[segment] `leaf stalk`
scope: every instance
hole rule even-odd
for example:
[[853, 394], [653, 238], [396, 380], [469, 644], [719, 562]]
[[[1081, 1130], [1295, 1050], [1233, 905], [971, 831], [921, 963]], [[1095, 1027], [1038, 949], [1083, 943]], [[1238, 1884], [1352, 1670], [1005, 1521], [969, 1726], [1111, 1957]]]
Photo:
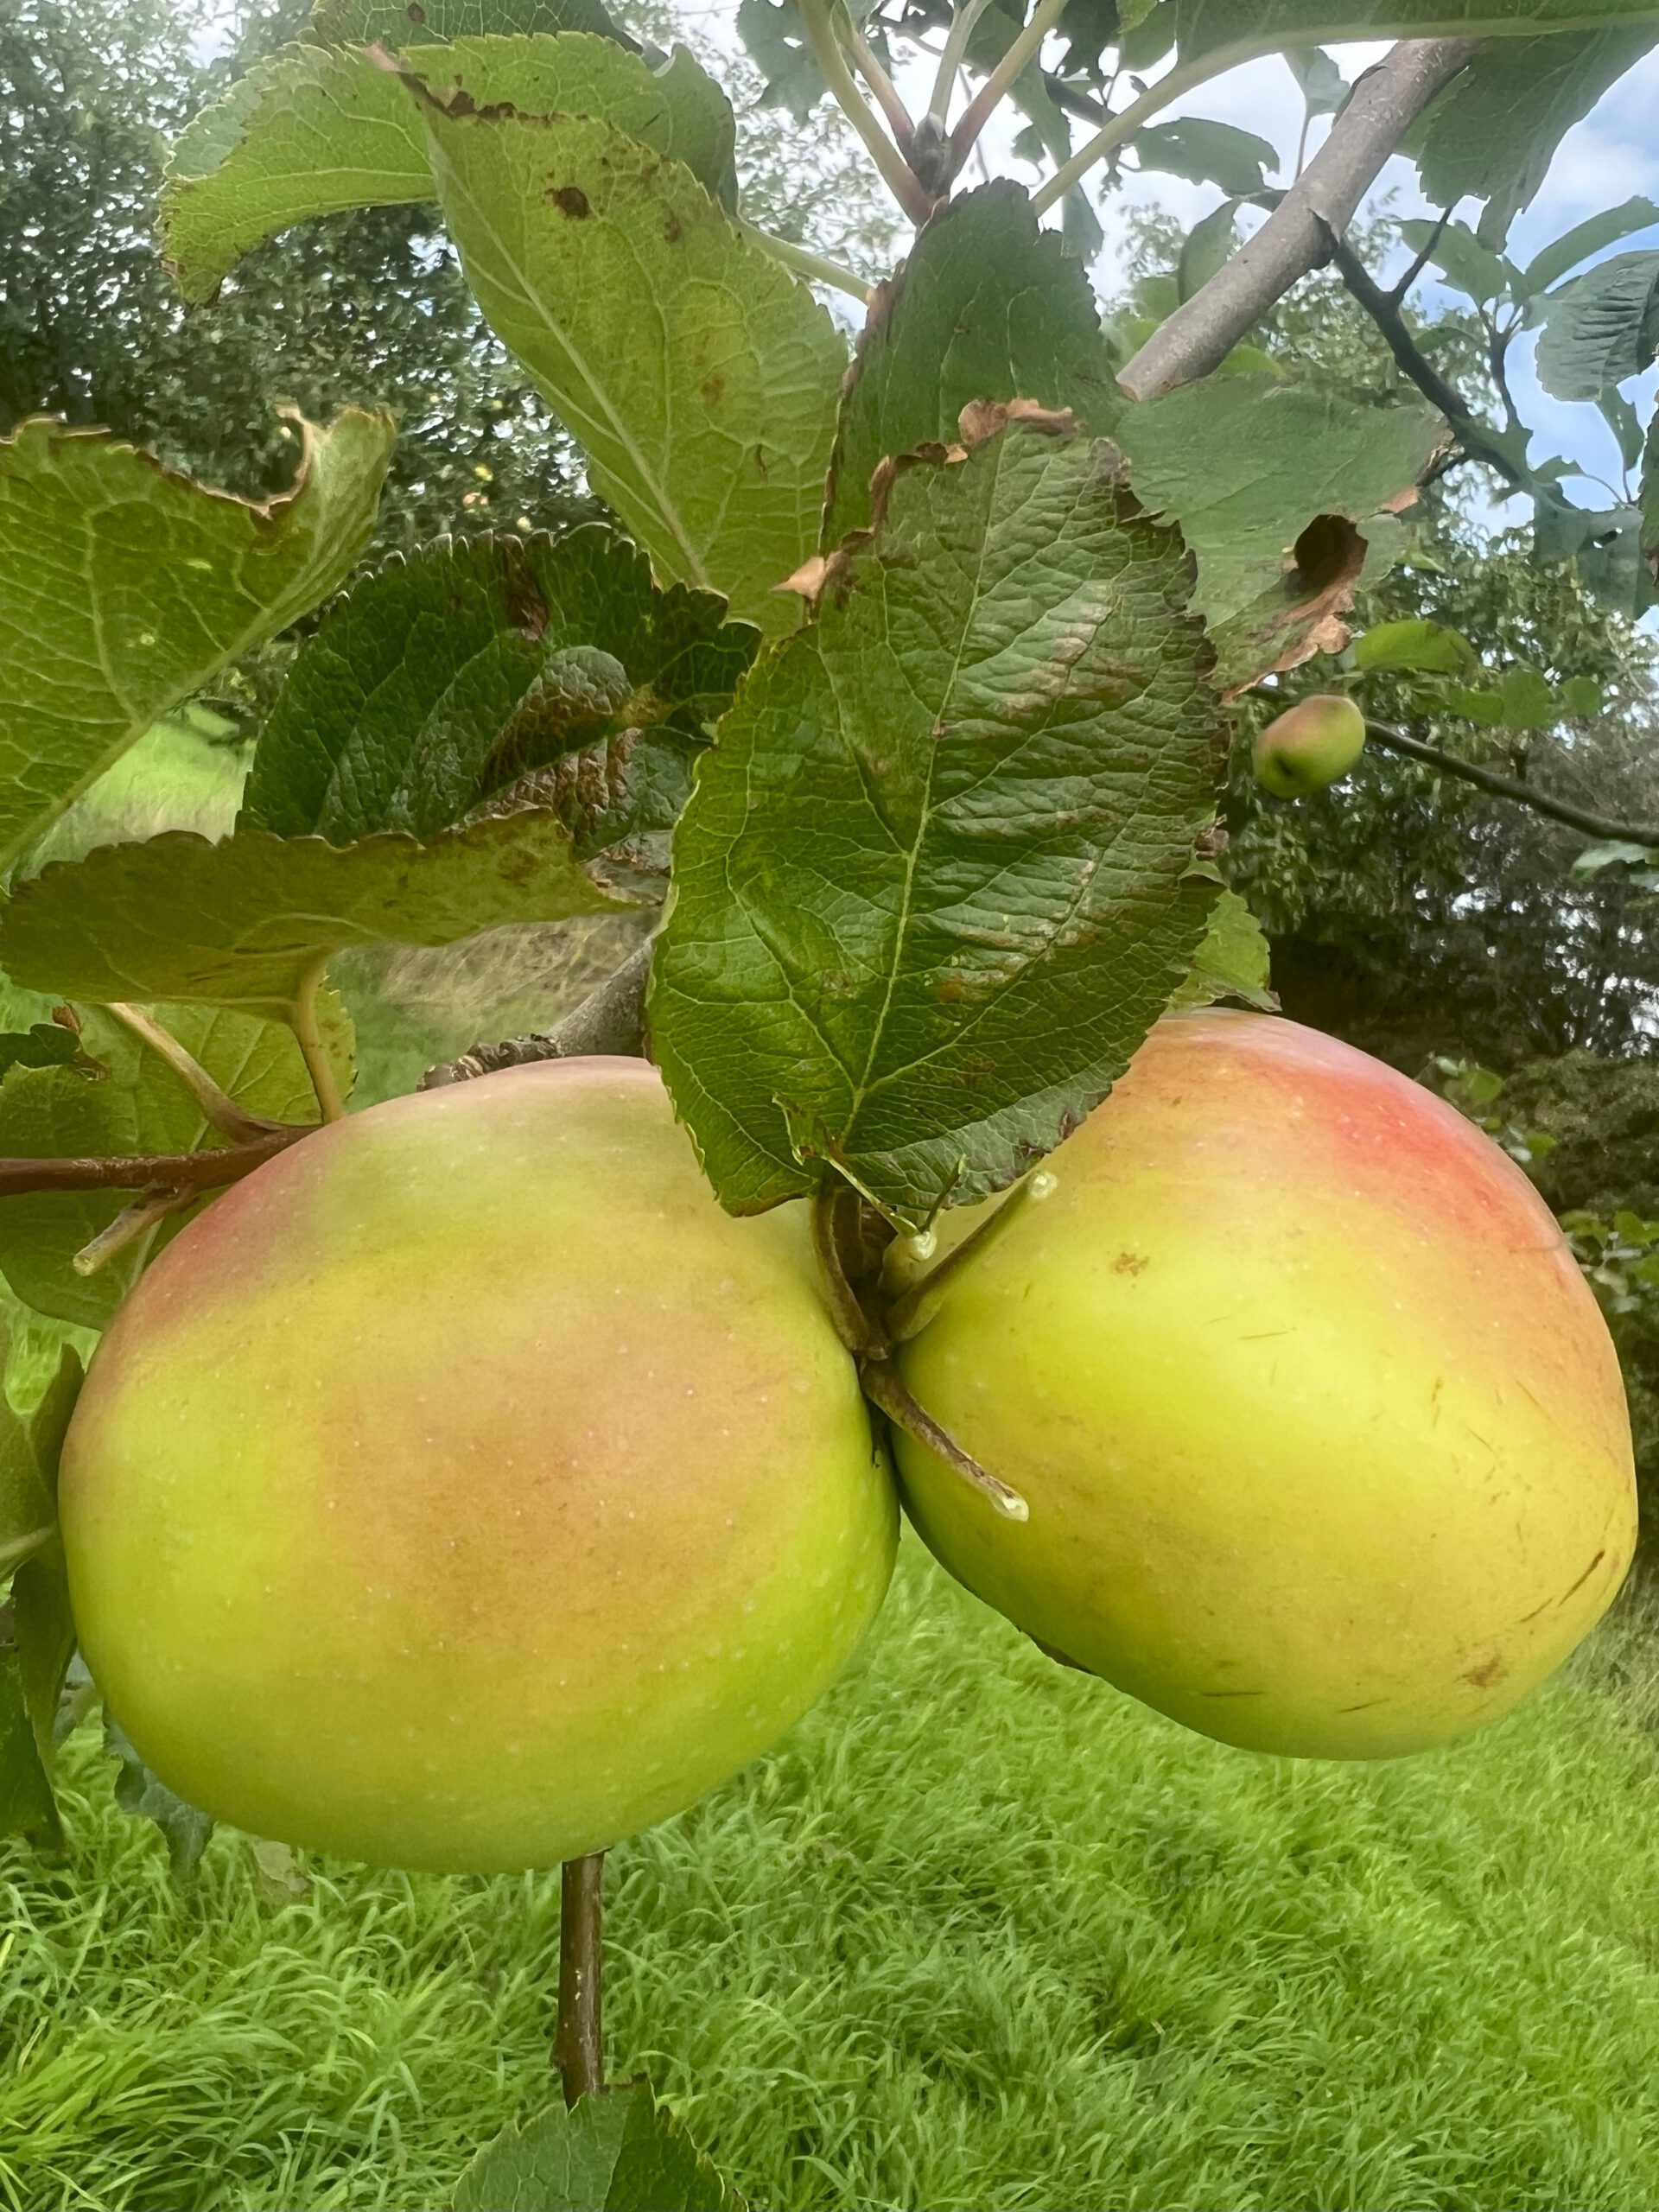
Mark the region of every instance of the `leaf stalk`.
[[885, 134], [860, 92], [839, 45], [824, 0], [799, 0], [800, 13], [811, 49], [830, 90], [864, 143], [882, 177], [907, 216], [919, 227], [931, 214], [932, 203], [894, 143]]

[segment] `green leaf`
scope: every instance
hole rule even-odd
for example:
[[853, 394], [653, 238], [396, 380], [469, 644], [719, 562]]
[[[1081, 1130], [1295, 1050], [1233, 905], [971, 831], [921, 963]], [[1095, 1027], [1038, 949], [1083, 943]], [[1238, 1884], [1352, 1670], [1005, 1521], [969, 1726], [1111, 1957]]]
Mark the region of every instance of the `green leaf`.
[[151, 725], [234, 658], [316, 606], [340, 584], [368, 540], [395, 432], [389, 416], [348, 409], [322, 431], [303, 426], [300, 468], [290, 493], [258, 505], [207, 490], [105, 434], [33, 419], [0, 446], [0, 868], [7, 866]]
[[48, 1849], [61, 1846], [62, 1834], [50, 1781], [36, 1741], [24, 1694], [17, 1652], [10, 1645], [0, 1643], [0, 1838], [17, 1835]]
[[1350, 89], [1337, 63], [1319, 47], [1303, 49], [1289, 48], [1281, 56], [1295, 77], [1309, 115], [1334, 114], [1344, 102]]
[[776, 592], [815, 543], [845, 347], [830, 319], [805, 288], [742, 235], [688, 172], [596, 119], [448, 115], [435, 104], [425, 110], [442, 204], [471, 288], [496, 333], [522, 362], [588, 455], [590, 481], [648, 552], [659, 576], [727, 591], [734, 613], [775, 633], [795, 618]]
[[114, 1792], [118, 1808], [133, 1817], [149, 1820], [160, 1829], [166, 1844], [171, 1872], [175, 1879], [182, 1879], [194, 1870], [213, 1832], [213, 1819], [177, 1796], [149, 1770], [106, 1706], [103, 1719], [105, 1753], [120, 1762]]
[[1112, 383], [1093, 289], [1081, 265], [1032, 214], [1028, 194], [1008, 180], [1000, 180], [951, 200], [925, 227], [869, 319], [840, 410], [822, 540], [826, 551], [870, 519], [869, 480], [882, 459], [956, 438], [961, 410], [972, 401], [1025, 399], [1073, 410], [1084, 429], [1108, 431], [1122, 406]]
[[498, 537], [429, 546], [382, 570], [336, 605], [301, 652], [259, 741], [245, 797], [242, 823], [291, 837], [317, 832], [338, 845], [385, 829], [430, 836], [561, 754], [628, 736], [632, 774], [671, 777], [683, 800], [690, 767], [759, 643], [750, 626], [726, 623], [719, 595], [653, 584], [645, 556], [605, 527], [588, 524], [557, 540]]
[[1179, 53], [1184, 64], [1226, 53], [1230, 60], [1305, 45], [1470, 35], [1501, 41], [1527, 39], [1529, 34], [1572, 33], [1581, 38], [1586, 30], [1659, 23], [1659, 6], [1652, 0], [1527, 0], [1518, 8], [1515, 0], [1178, 0]]
[[1521, 296], [1529, 299], [1542, 293], [1580, 263], [1630, 234], [1659, 225], [1659, 205], [1644, 197], [1633, 197], [1615, 208], [1599, 213], [1574, 226], [1540, 251], [1522, 271], [1520, 283]]
[[[0, 1155], [30, 1158], [179, 1154], [226, 1141], [207, 1121], [195, 1098], [163, 1060], [111, 1016], [88, 1007], [82, 1041], [91, 1068], [14, 1069], [0, 1084]], [[93, 1330], [105, 1326], [144, 1265], [188, 1217], [174, 1215], [90, 1276], [75, 1271], [73, 1257], [113, 1222], [135, 1195], [133, 1192], [31, 1192], [0, 1198], [0, 1269], [14, 1293], [38, 1312]], [[302, 1124], [316, 1119], [316, 1101], [298, 1048], [287, 1028], [264, 1020], [188, 1005], [155, 1007], [155, 1016], [247, 1111]], [[349, 1064], [349, 1027], [335, 1011], [325, 1025], [336, 1061]]]
[[454, 2212], [743, 2212], [741, 2201], [709, 2159], [697, 2149], [678, 2119], [656, 2102], [647, 2083], [638, 2082], [597, 2097], [582, 2097], [571, 2110], [555, 2105], [521, 2126], [510, 2127], [478, 2153], [459, 2179], [452, 2202]]
[[[0, 1586], [14, 1570], [55, 1539], [57, 1519], [54, 1492], [54, 1460], [43, 1469], [28, 1422], [19, 1416], [0, 1393]], [[0, 1370], [9, 1350], [10, 1332], [0, 1321]]]
[[1418, 407], [1362, 408], [1337, 396], [1257, 376], [1198, 382], [1125, 410], [1113, 434], [1128, 457], [1134, 489], [1151, 510], [1177, 521], [1199, 563], [1194, 603], [1213, 625], [1241, 613], [1284, 577], [1297, 539], [1317, 516], [1332, 516], [1359, 524], [1414, 486], [1443, 432], [1439, 417]]
[[0, 1079], [14, 1066], [38, 1067], [70, 1065], [82, 1057], [79, 1039], [73, 1030], [56, 1023], [35, 1024], [26, 1032], [0, 1033]]
[[[284, 48], [259, 64], [191, 124], [175, 147], [160, 202], [162, 248], [186, 299], [207, 300], [240, 256], [294, 224], [344, 209], [429, 200], [436, 197], [425, 128], [410, 85], [363, 51], [301, 45]], [[659, 71], [611, 38], [574, 31], [558, 37], [458, 39], [453, 45], [412, 47], [402, 58], [404, 68], [449, 103], [484, 107], [505, 103], [525, 113], [598, 116], [668, 157], [683, 162], [709, 190], [729, 200], [734, 192], [734, 120], [723, 92], [683, 47]]]
[[1643, 370], [1653, 359], [1659, 325], [1656, 312], [1656, 287], [1659, 285], [1659, 251], [1647, 250], [1612, 257], [1548, 294], [1543, 304], [1543, 327], [1537, 346], [1536, 370], [1542, 386], [1556, 398], [1591, 400]]
[[1508, 293], [1516, 273], [1501, 256], [1487, 248], [1462, 223], [1452, 222], [1440, 226], [1428, 220], [1414, 219], [1399, 224], [1401, 238], [1414, 254], [1432, 248], [1430, 258], [1452, 285], [1479, 304], [1502, 298]]
[[[1643, 512], [1652, 493], [1645, 462], [1641, 505], [1628, 503], [1609, 509], [1585, 509], [1546, 489], [1534, 497], [1534, 552], [1539, 562], [1572, 561], [1584, 587], [1604, 605], [1628, 616], [1638, 616], [1655, 602], [1653, 580], [1643, 556], [1643, 543], [1652, 543]], [[1649, 430], [1649, 453], [1654, 444]]]
[[1270, 946], [1260, 923], [1238, 893], [1224, 888], [1217, 898], [1188, 976], [1170, 1000], [1171, 1011], [1205, 1007], [1223, 1000], [1234, 999], [1263, 1012], [1277, 1012], [1279, 1001], [1270, 988]]
[[62, 1541], [55, 1534], [18, 1567], [12, 1585], [13, 1633], [20, 1686], [43, 1767], [51, 1771], [54, 1730], [64, 1678], [75, 1649], [76, 1634], [71, 1606], [67, 1563]]
[[577, 32], [606, 35], [632, 49], [635, 42], [620, 31], [599, 0], [421, 0], [413, 7], [408, 0], [317, 0], [313, 13], [313, 33], [325, 43], [350, 46], [381, 45], [396, 50], [410, 42], [420, 46], [469, 37], [532, 35]]
[[740, 0], [734, 21], [740, 38], [766, 82], [761, 105], [785, 108], [798, 124], [804, 124], [818, 101], [825, 96], [828, 88], [791, 0]]
[[1548, 726], [1555, 719], [1557, 709], [1549, 685], [1540, 673], [1529, 668], [1516, 666], [1504, 671], [1499, 688], [1503, 704], [1503, 722], [1510, 728], [1518, 729], [1541, 728]]
[[1501, 693], [1495, 690], [1455, 688], [1447, 694], [1447, 704], [1452, 711], [1476, 722], [1482, 727], [1496, 727], [1503, 721], [1504, 702]]
[[1572, 864], [1572, 874], [1588, 876], [1612, 865], [1647, 866], [1652, 859], [1652, 849], [1624, 841], [1613, 841], [1591, 846], [1580, 852]]
[[1183, 244], [1176, 271], [1178, 288], [1182, 302], [1189, 299], [1215, 276], [1231, 257], [1237, 245], [1236, 221], [1237, 201], [1230, 197], [1192, 226]]
[[1450, 627], [1427, 619], [1411, 618], [1376, 625], [1354, 642], [1355, 665], [1362, 671], [1401, 670], [1457, 676], [1470, 675], [1478, 668], [1478, 657], [1468, 640]]
[[1573, 677], [1564, 679], [1560, 687], [1561, 702], [1567, 713], [1575, 718], [1593, 719], [1604, 712], [1605, 700], [1602, 687], [1596, 679], [1584, 677]]
[[1640, 465], [1645, 437], [1634, 407], [1615, 387], [1603, 391], [1596, 404], [1617, 442], [1624, 468], [1628, 471]]
[[878, 502], [880, 526], [835, 556], [812, 626], [761, 658], [725, 720], [676, 835], [673, 894], [652, 965], [652, 1049], [720, 1197], [734, 1211], [755, 1211], [809, 1189], [816, 1177], [802, 1154], [831, 1157], [897, 1217], [924, 1219], [945, 1192], [962, 1203], [1014, 1180], [1104, 1095], [1188, 969], [1212, 892], [1191, 873], [1196, 836], [1214, 813], [1218, 723], [1200, 636], [1180, 610], [1187, 583], [1179, 538], [1143, 516], [1116, 480], [1114, 450], [1017, 421], [964, 459], [929, 453], [895, 466]]
[[0, 967], [16, 982], [97, 1002], [167, 1000], [230, 1007], [281, 1020], [302, 1000], [319, 964], [347, 947], [385, 941], [438, 946], [505, 924], [545, 922], [635, 903], [603, 892], [577, 866], [564, 828], [547, 810], [524, 807], [422, 842], [387, 832], [340, 848], [312, 836], [287, 839], [250, 828], [215, 844], [185, 831], [96, 849], [77, 862], [54, 865], [20, 888], [0, 914]]
[[1200, 118], [1186, 118], [1141, 129], [1128, 140], [1127, 149], [1137, 156], [1141, 168], [1173, 175], [1195, 182], [1214, 182], [1232, 197], [1245, 198], [1266, 189], [1266, 172], [1278, 170], [1280, 158], [1276, 147], [1263, 138], [1228, 124]]
[[[1605, 91], [1638, 61], [1655, 42], [1654, 29], [1580, 29], [1570, 36], [1491, 38], [1437, 98], [1419, 124], [1411, 149], [1418, 161], [1424, 194], [1434, 205], [1451, 207], [1467, 196], [1487, 201], [1477, 234], [1492, 250], [1503, 246], [1516, 215], [1533, 200], [1567, 130], [1590, 112]], [[1527, 289], [1535, 292], [1572, 265], [1571, 259]]]

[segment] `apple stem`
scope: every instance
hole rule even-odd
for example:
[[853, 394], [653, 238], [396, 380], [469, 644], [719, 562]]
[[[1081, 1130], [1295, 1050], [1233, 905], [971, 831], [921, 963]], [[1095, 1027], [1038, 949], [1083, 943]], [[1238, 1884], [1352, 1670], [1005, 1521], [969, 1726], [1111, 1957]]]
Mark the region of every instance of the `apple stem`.
[[1020, 1493], [982, 1466], [919, 1404], [904, 1385], [890, 1362], [882, 1357], [868, 1358], [861, 1365], [861, 1382], [865, 1394], [893, 1424], [943, 1459], [950, 1468], [980, 1491], [1001, 1516], [1019, 1523], [1029, 1520], [1028, 1503]]
[[580, 2097], [605, 2092], [601, 2010], [602, 1941], [602, 1879], [605, 1853], [601, 1851], [563, 1863], [561, 1872], [560, 1953], [557, 2020], [551, 2059], [562, 2079], [565, 2104], [572, 2107]]
[[73, 1255], [72, 1266], [78, 1274], [88, 1278], [171, 1215], [193, 1205], [200, 1194], [194, 1191], [169, 1188], [145, 1192], [128, 1205], [100, 1232]]
[[844, 1201], [856, 1199], [856, 1194], [833, 1173], [827, 1173], [817, 1184], [810, 1204], [811, 1238], [830, 1316], [845, 1347], [857, 1357], [883, 1357], [889, 1348], [886, 1335], [865, 1310], [849, 1281], [842, 1255], [842, 1232]]
[[346, 1109], [318, 1017], [317, 999], [327, 963], [326, 959], [315, 963], [308, 972], [289, 1012], [289, 1024], [296, 1040], [314, 1089], [321, 1120], [326, 1123], [344, 1119]]
[[885, 1317], [886, 1330], [894, 1344], [913, 1339], [936, 1317], [955, 1281], [1015, 1222], [1028, 1205], [1051, 1196], [1058, 1180], [1052, 1172], [1039, 1169], [1013, 1187], [1001, 1205], [926, 1274], [906, 1290], [888, 1308]]

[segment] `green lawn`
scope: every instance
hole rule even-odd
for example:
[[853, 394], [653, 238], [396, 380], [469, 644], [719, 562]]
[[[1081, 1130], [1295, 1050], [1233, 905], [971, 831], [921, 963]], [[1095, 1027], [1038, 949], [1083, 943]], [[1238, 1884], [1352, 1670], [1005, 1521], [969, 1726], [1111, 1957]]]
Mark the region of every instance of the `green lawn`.
[[[853, 1670], [784, 1748], [683, 1819], [620, 1849], [612, 1858], [608, 2029], [613, 2072], [649, 2071], [760, 2208], [1205, 2208], [1206, 2212], [1659, 2206], [1659, 1787], [1651, 1731], [1656, 1668], [1640, 1616], [1630, 1608], [1573, 1671], [1523, 1713], [1459, 1751], [1376, 1769], [1275, 1763], [1209, 1745], [1040, 1656], [907, 1547], [890, 1605]], [[40, 2212], [60, 2207], [435, 2212], [471, 2145], [549, 2097], [544, 2041], [556, 1935], [556, 1880], [407, 1878], [316, 1865], [307, 1900], [264, 1894], [246, 1842], [221, 1834], [192, 1885], [174, 1889], [155, 1833], [118, 1815], [91, 1731], [70, 1754], [73, 1861], [61, 1870], [0, 1854], [0, 2204]]]

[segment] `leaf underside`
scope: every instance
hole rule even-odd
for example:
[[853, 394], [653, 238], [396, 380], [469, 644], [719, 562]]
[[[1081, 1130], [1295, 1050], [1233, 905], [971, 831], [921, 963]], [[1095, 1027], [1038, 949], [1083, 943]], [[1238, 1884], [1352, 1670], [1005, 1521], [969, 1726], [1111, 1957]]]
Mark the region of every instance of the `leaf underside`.
[[283, 838], [250, 828], [215, 844], [188, 832], [168, 832], [138, 844], [102, 846], [74, 862], [51, 866], [20, 889], [0, 913], [0, 969], [22, 984], [99, 1002], [168, 999], [222, 1006], [280, 1018], [300, 999], [318, 964], [348, 947], [386, 941], [437, 946], [507, 923], [545, 922], [635, 903], [602, 891], [578, 866], [565, 827], [547, 810], [520, 809], [442, 834], [427, 842], [388, 832], [338, 848], [317, 837]]

